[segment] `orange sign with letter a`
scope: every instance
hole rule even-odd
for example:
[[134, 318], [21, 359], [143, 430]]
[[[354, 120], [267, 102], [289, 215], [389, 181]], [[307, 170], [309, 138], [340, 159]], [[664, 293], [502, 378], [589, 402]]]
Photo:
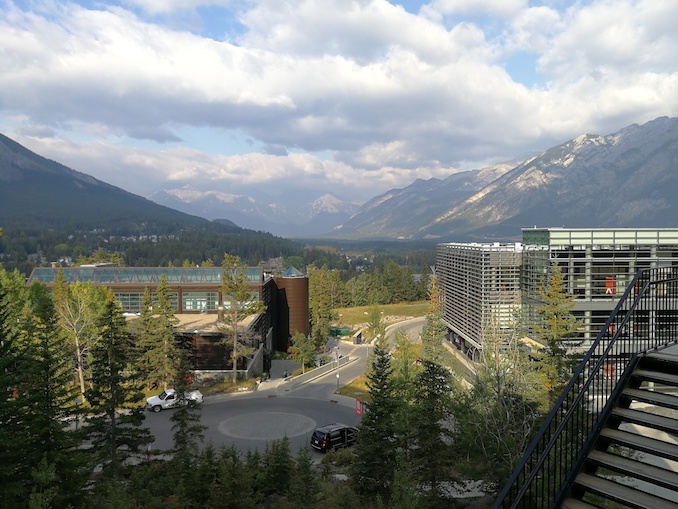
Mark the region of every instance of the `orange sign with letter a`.
[[606, 287], [606, 295], [615, 295], [616, 293], [616, 277], [614, 276], [607, 276], [605, 285]]

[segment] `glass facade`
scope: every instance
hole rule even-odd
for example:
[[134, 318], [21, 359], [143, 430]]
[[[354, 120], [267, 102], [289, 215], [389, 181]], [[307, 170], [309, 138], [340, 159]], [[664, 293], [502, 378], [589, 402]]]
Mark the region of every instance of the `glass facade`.
[[[223, 271], [223, 268], [207, 267], [166, 267], [154, 268], [132, 267], [99, 267], [82, 266], [70, 268], [38, 268], [34, 269], [28, 281], [29, 286], [34, 280], [47, 284], [54, 284], [60, 269], [63, 273], [65, 281], [70, 284], [80, 281], [89, 282], [100, 285], [133, 284], [147, 285], [151, 284], [158, 285], [164, 275], [168, 284], [220, 284]], [[263, 279], [263, 270], [259, 267], [241, 268], [250, 283], [260, 283]]]
[[200, 312], [213, 311], [217, 310], [219, 299], [219, 292], [182, 292], [182, 311], [198, 311]]
[[[50, 286], [56, 282], [60, 269], [67, 284], [73, 284], [77, 282], [88, 282], [98, 286], [104, 286], [111, 289], [125, 312], [136, 313], [141, 310], [144, 292], [148, 288], [153, 291], [161, 282], [163, 275], [171, 289], [170, 300], [177, 313], [185, 313], [217, 312], [221, 300], [226, 308], [229, 304], [226, 299], [221, 298], [222, 274], [224, 269], [210, 267], [206, 268], [194, 267], [145, 268], [133, 267], [95, 267], [81, 266], [72, 268], [35, 268], [29, 278], [27, 284], [37, 281]], [[252, 289], [252, 300], [259, 300], [259, 292], [263, 284], [263, 270], [259, 267], [239, 268], [245, 275]]]
[[[522, 244], [438, 244], [437, 249], [437, 275], [443, 302], [444, 320], [452, 332], [453, 339], [462, 341], [466, 348], [482, 348], [483, 331], [489, 323], [500, 328], [510, 323], [516, 309], [520, 308], [522, 316], [529, 325], [539, 323], [540, 317], [537, 310], [542, 306], [541, 293], [547, 281], [552, 263], [558, 264], [564, 277], [567, 293], [575, 297], [572, 313], [580, 321], [579, 338], [584, 340], [583, 348], [598, 335], [610, 315], [640, 269], [678, 267], [678, 229], [640, 229], [524, 228]], [[653, 319], [670, 323], [678, 312], [671, 310], [659, 310], [654, 318], [648, 317], [644, 326], [642, 310], [636, 313], [636, 327], [641, 331]]]
[[537, 309], [541, 305], [540, 294], [548, 276], [551, 263], [558, 264], [565, 279], [567, 293], [576, 297], [573, 313], [581, 322], [580, 339], [592, 340], [596, 337], [619, 300], [639, 270], [651, 268], [678, 266], [678, 229], [605, 229], [527, 228], [523, 231], [523, 265], [521, 279], [524, 306], [529, 319], [533, 324], [539, 319]]
[[443, 302], [443, 318], [451, 332], [453, 342], [465, 351], [482, 348], [484, 330], [489, 326], [503, 328], [512, 326], [521, 303], [520, 290], [521, 248], [519, 244], [476, 244], [451, 243], [437, 245], [436, 264], [436, 273]]

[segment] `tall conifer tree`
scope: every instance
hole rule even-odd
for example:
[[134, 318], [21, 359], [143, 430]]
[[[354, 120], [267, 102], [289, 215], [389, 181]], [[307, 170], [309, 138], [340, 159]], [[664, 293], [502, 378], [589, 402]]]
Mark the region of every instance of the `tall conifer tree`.
[[413, 477], [419, 482], [419, 488], [426, 503], [424, 507], [447, 507], [449, 503], [444, 497], [444, 485], [452, 480], [451, 471], [451, 444], [452, 434], [450, 422], [451, 410], [451, 391], [449, 370], [438, 364], [425, 359], [422, 362], [423, 370], [417, 377], [415, 383], [417, 389], [410, 419], [413, 432], [413, 442], [408, 450], [409, 464]]
[[68, 347], [66, 338], [58, 324], [53, 303], [46, 286], [35, 282], [30, 289], [25, 326], [22, 333], [30, 362], [24, 365], [24, 374], [28, 388], [21, 397], [25, 429], [29, 436], [29, 444], [24, 450], [24, 458], [32, 473], [31, 477], [35, 488], [34, 469], [43, 462], [43, 473], [51, 473], [41, 477], [41, 493], [48, 494], [52, 506], [66, 506], [79, 500], [82, 496], [81, 492], [88, 475], [84, 455], [79, 446], [81, 442], [81, 433], [72, 429], [69, 424], [70, 418], [79, 417], [82, 408], [78, 403], [78, 390], [73, 384], [72, 349]]
[[539, 367], [546, 378], [550, 390], [552, 403], [558, 398], [562, 389], [569, 381], [574, 366], [579, 359], [570, 352], [570, 348], [581, 342], [574, 339], [579, 323], [571, 312], [574, 306], [574, 296], [567, 294], [565, 280], [559, 266], [554, 263], [551, 268], [547, 282], [541, 293], [541, 298], [544, 304], [537, 309], [541, 319], [540, 323], [533, 325], [539, 340], [546, 347], [535, 355], [540, 360]]
[[393, 486], [397, 446], [397, 427], [396, 422], [399, 405], [394, 396], [394, 390], [391, 377], [392, 371], [390, 356], [385, 344], [385, 337], [375, 345], [372, 368], [367, 375], [367, 384], [371, 401], [368, 411], [363, 415], [355, 451], [356, 456], [352, 469], [352, 477], [356, 492], [365, 500], [370, 499], [380, 500], [388, 504]]
[[426, 315], [426, 320], [423, 326], [421, 335], [423, 351], [423, 357], [428, 360], [437, 363], [441, 362], [442, 356], [443, 343], [447, 329], [443, 321], [443, 314], [441, 305], [439, 299], [439, 293], [435, 278], [431, 278], [429, 299], [430, 300], [429, 309]]
[[168, 388], [177, 374], [180, 361], [177, 334], [177, 326], [179, 321], [176, 317], [165, 275], [162, 275], [160, 283], [156, 290], [155, 299], [152, 295], [150, 289], [146, 288], [142, 301], [142, 307], [140, 315], [135, 324], [135, 349], [137, 356], [135, 363], [139, 370], [141, 379], [148, 388], [160, 387], [164, 390]]
[[23, 403], [21, 397], [26, 388], [23, 367], [31, 359], [27, 357], [27, 349], [20, 341], [20, 315], [18, 310], [23, 304], [21, 294], [13, 292], [12, 276], [4, 271], [0, 265], [0, 387], [2, 391], [0, 399], [0, 484], [2, 491], [0, 498], [0, 508], [7, 509], [21, 506], [19, 502], [27, 496], [30, 473], [24, 460], [23, 452], [30, 442], [26, 432], [22, 409]]
[[128, 458], [141, 451], [144, 446], [152, 441], [149, 431], [141, 426], [144, 418], [143, 396], [134, 370], [130, 369], [131, 342], [121, 308], [110, 289], [106, 299], [104, 312], [99, 322], [100, 335], [92, 351], [92, 388], [86, 393], [91, 406], [91, 414], [88, 418], [87, 435], [92, 444], [91, 451], [97, 464], [101, 466], [104, 472], [116, 473]]

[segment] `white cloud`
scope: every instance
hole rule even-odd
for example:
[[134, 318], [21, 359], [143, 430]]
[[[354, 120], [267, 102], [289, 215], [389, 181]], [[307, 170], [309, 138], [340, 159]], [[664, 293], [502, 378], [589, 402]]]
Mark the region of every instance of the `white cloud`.
[[234, 0], [124, 0], [124, 5], [133, 6], [137, 7], [150, 14], [165, 14], [177, 11], [181, 11], [192, 10], [198, 7], [207, 6], [228, 6], [234, 3]]
[[[40, 12], [6, 2], [0, 11], [0, 130], [44, 155], [142, 195], [166, 186], [166, 182], [203, 181], [231, 192], [238, 186], [269, 186], [278, 191], [290, 183], [321, 195], [330, 190], [368, 199], [393, 187], [404, 187], [417, 178], [444, 177], [451, 172], [545, 148], [587, 131], [604, 134], [663, 115], [678, 116], [678, 73], [675, 68], [678, 40], [672, 21], [678, 18], [678, 3], [672, 0], [593, 0], [589, 2], [506, 0], [437, 0], [422, 6], [419, 16], [383, 0], [269, 0], [238, 2], [223, 0], [128, 0], [116, 6], [111, 1], [95, 9], [72, 3], [45, 4]], [[205, 6], [243, 29], [222, 41], [165, 22], [189, 9], [196, 17]], [[522, 54], [531, 54], [543, 79], [536, 85], [518, 83], [505, 63]], [[234, 132], [258, 148], [234, 156], [229, 144]], [[219, 33], [220, 16], [200, 21]], [[210, 135], [196, 143], [197, 133]]]

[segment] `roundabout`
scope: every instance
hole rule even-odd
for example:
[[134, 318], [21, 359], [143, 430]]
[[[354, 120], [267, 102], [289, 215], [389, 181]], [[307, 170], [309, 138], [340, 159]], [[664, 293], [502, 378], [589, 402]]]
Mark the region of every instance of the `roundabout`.
[[218, 428], [219, 432], [228, 437], [247, 440], [279, 440], [285, 436], [292, 438], [309, 434], [317, 427], [317, 423], [308, 417], [294, 413], [272, 412], [259, 412], [236, 416], [219, 423]]

